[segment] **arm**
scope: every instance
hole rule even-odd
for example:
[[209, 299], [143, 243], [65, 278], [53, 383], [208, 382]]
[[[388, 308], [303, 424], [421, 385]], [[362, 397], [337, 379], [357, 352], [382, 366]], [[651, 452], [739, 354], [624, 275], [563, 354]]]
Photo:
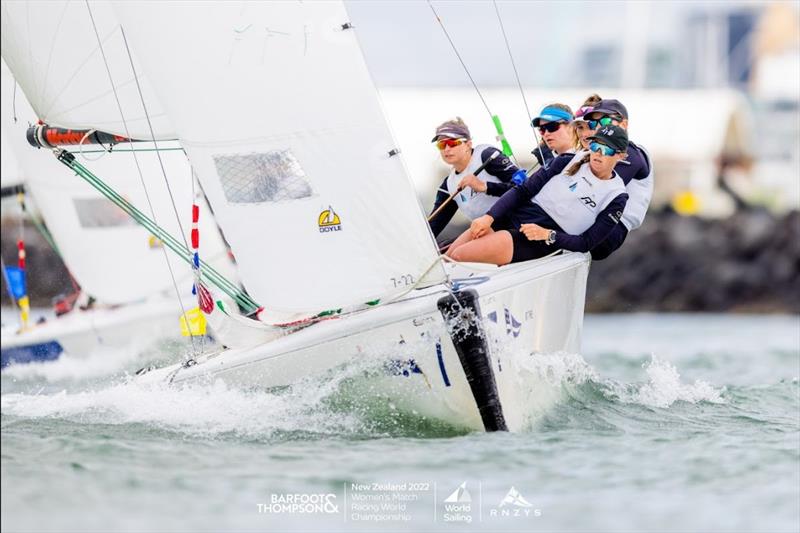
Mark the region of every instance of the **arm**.
[[500, 198], [492, 207], [488, 212], [495, 220], [509, 212], [510, 210], [536, 195], [549, 180], [554, 176], [560, 174], [572, 159], [573, 155], [564, 155], [556, 158], [548, 168], [540, 168], [521, 185], [513, 187]]
[[594, 224], [580, 235], [573, 235], [562, 232], [556, 232], [555, 245], [558, 248], [579, 252], [588, 252], [608, 237], [611, 232], [619, 222], [628, 199], [627, 193], [622, 193], [612, 200], [606, 208], [598, 214]]
[[[485, 172], [498, 178], [502, 183], [486, 182], [487, 189], [485, 194], [498, 197], [502, 195], [514, 186], [511, 180], [518, 168], [506, 155], [502, 154], [486, 165]], [[492, 147], [484, 150], [481, 155], [482, 162], [486, 162], [489, 157], [493, 153], [499, 151], [497, 148]]]
[[[447, 225], [458, 210], [458, 206], [456, 202], [449, 202], [429, 223], [434, 237], [438, 236]], [[436, 198], [432, 209], [431, 214], [437, 210], [441, 205], [445, 201], [449, 198], [450, 194], [447, 188], [447, 177], [445, 177], [437, 192]]]
[[[631, 176], [628, 169], [622, 168], [617, 170], [626, 183], [626, 190], [629, 196], [629, 200], [623, 212], [622, 222], [629, 231], [639, 228], [643, 222], [653, 194], [654, 184], [653, 168], [647, 153], [642, 147], [635, 146], [636, 154], [631, 159], [631, 170], [635, 173]], [[629, 174], [629, 179], [626, 179], [626, 174]]]
[[477, 177], [475, 173], [465, 176], [459, 183], [459, 187], [464, 188], [469, 187], [476, 192], [480, 193], [484, 193], [490, 196], [500, 196], [513, 186], [511, 180], [518, 167], [506, 156], [498, 149], [494, 147], [487, 147], [480, 153], [481, 161], [484, 167], [483, 171], [499, 179], [500, 183], [485, 181]]

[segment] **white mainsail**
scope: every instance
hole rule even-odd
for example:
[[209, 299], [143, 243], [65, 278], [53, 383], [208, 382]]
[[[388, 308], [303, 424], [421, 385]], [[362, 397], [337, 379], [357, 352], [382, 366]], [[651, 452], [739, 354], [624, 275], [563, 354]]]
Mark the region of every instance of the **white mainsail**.
[[251, 295], [274, 314], [274, 320], [362, 303], [407, 288], [435, 284], [445, 279], [437, 252], [400, 157], [391, 152], [396, 148], [342, 2], [171, 2], [115, 3], [116, 14], [199, 176], [220, 225], [235, 252], [242, 281]]
[[[122, 34], [109, 2], [84, 2], [64, 0], [38, 0], [34, 1], [5, 1], [0, 4], [0, 40], [3, 56], [29, 100], [38, 118], [51, 125], [76, 129], [93, 129], [125, 136], [127, 131], [135, 139], [150, 140], [151, 136]], [[152, 124], [157, 139], [175, 138], [172, 127], [156, 101], [146, 79], [139, 75], [139, 80]], [[96, 38], [98, 33], [103, 44], [103, 49], [127, 123], [127, 130], [122, 122], [114, 93], [110, 88], [108, 72]]]
[[[161, 243], [83, 180], [73, 175], [46, 149], [38, 150], [28, 144], [25, 135], [28, 124], [36, 121], [36, 116], [22, 91], [17, 91], [14, 108], [19, 121], [13, 122], [12, 95], [14, 80], [3, 62], [2, 69], [2, 127], [4, 142], [8, 142], [9, 152], [3, 147], [3, 159], [13, 153], [19, 164], [21, 177], [50, 231], [64, 261], [85, 292], [106, 304], [120, 304], [140, 301], [159, 293], [174, 294]], [[87, 164], [113, 188], [149, 215], [149, 209], [132, 154], [124, 152], [128, 145], [120, 145], [119, 152], [108, 154], [90, 153], [85, 157], [100, 158]], [[140, 152], [137, 156], [159, 225], [180, 239], [180, 231], [155, 152]], [[160, 153], [168, 175], [172, 179], [170, 186], [185, 235], [190, 229], [190, 209], [193, 201], [190, 168], [184, 154], [180, 150]], [[227, 256], [227, 249], [207, 207], [200, 218], [201, 256], [225, 276], [234, 277], [233, 267]], [[188, 293], [192, 284], [191, 271], [188, 265], [168, 253], [181, 293]], [[96, 145], [83, 150], [97, 150]], [[136, 147], [149, 146], [144, 142]]]
[[3, 154], [0, 158], [0, 186], [5, 187], [10, 187], [21, 184], [22, 180], [21, 173], [16, 159], [11, 151], [4, 129], [0, 138], [0, 154]]

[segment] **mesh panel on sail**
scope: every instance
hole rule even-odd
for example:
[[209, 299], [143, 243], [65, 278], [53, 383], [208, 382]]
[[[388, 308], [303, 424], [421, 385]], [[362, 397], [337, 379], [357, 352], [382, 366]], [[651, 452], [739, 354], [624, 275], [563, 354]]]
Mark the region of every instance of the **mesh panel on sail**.
[[73, 198], [73, 203], [75, 207], [80, 225], [84, 228], [97, 228], [127, 226], [135, 226], [136, 222], [130, 217], [120, 208], [105, 198]]
[[314, 192], [307, 180], [305, 172], [294, 155], [288, 149], [260, 153], [213, 156], [215, 164], [227, 200], [231, 203], [259, 203], [301, 199], [312, 196]]

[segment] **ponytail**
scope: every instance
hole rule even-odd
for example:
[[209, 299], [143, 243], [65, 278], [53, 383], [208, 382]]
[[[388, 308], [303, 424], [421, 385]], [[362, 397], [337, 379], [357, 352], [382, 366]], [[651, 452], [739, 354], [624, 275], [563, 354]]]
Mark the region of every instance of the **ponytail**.
[[590, 160], [592, 154], [588, 153], [582, 157], [582, 159], [572, 165], [564, 171], [564, 174], [570, 176], [574, 176], [582, 166]]

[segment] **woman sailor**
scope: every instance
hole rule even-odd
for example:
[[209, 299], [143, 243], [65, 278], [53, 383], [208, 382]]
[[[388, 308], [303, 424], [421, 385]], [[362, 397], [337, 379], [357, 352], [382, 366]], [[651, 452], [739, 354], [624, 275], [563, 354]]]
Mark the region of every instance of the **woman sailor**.
[[[623, 128], [613, 125], [601, 129], [589, 138], [591, 152], [558, 156], [547, 169], [540, 169], [521, 185], [510, 190], [484, 216], [474, 220], [470, 228], [451, 245], [447, 255], [457, 261], [493, 263], [499, 265], [539, 258], [561, 249], [580, 252], [588, 252], [604, 240], [618, 224], [628, 198], [623, 180], [614, 170], [615, 165], [625, 157], [628, 144], [627, 134]], [[492, 229], [493, 221], [506, 216], [511, 224], [504, 230]]]
[[563, 154], [574, 154], [579, 145], [577, 135], [572, 123], [574, 119], [571, 108], [565, 104], [555, 103], [544, 106], [539, 115], [532, 120], [532, 126], [538, 129], [542, 142], [532, 151], [540, 166], [548, 167], [553, 159]]
[[[434, 236], [438, 236], [459, 209], [471, 220], [483, 216], [498, 199], [513, 186], [512, 178], [518, 167], [497, 148], [487, 144], [473, 146], [469, 129], [459, 116], [438, 126], [431, 142], [435, 142], [443, 161], [452, 166], [450, 173], [443, 181], [438, 191], [431, 213], [436, 213], [429, 222]], [[489, 162], [478, 176], [473, 173], [485, 162]], [[446, 201], [455, 194], [453, 202]]]

